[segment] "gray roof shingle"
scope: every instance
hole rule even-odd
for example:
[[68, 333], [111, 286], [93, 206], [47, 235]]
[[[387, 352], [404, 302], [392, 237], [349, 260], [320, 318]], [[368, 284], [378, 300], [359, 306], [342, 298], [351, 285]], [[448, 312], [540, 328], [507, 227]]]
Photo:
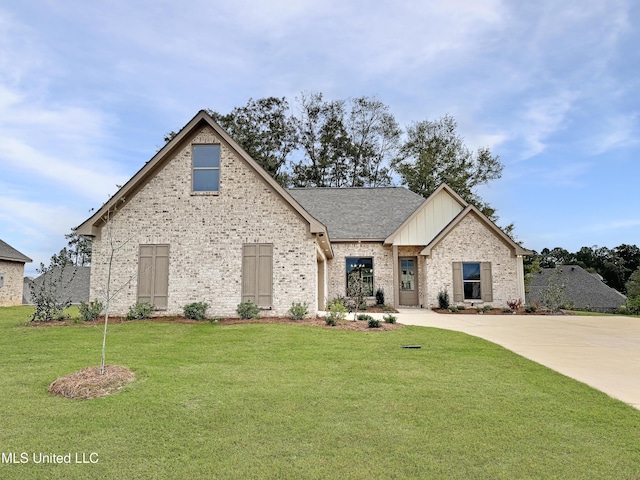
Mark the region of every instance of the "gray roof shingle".
[[313, 188], [289, 189], [288, 191], [298, 203], [314, 217], [326, 226], [331, 240], [382, 240], [391, 235], [426, 199], [402, 187], [378, 187], [376, 188]]
[[557, 271], [558, 276], [557, 281], [564, 289], [565, 298], [573, 303], [575, 308], [581, 310], [608, 312], [613, 312], [625, 302], [626, 298], [623, 294], [608, 286], [595, 276], [577, 265], [559, 265], [556, 269], [552, 268], [544, 269], [532, 275], [529, 291], [526, 295], [526, 301], [530, 303], [540, 301], [542, 291], [547, 288], [552, 274]]
[[26, 263], [32, 262], [32, 259], [26, 256], [0, 239], [0, 260], [5, 260]]

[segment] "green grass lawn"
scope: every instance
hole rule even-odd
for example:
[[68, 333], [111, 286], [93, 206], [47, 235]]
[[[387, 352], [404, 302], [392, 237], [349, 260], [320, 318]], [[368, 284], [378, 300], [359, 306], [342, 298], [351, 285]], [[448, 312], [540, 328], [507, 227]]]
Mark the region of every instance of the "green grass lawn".
[[[562, 479], [640, 479], [640, 411], [481, 339], [454, 332], [411, 326], [393, 331], [354, 332], [295, 325], [260, 324], [230, 325], [132, 322], [111, 326], [107, 342], [107, 363], [126, 366], [136, 373], [137, 380], [112, 396], [86, 401], [57, 398], [47, 394], [48, 384], [60, 376], [100, 363], [101, 328], [81, 325], [35, 328], [22, 326], [31, 313], [27, 307], [0, 308], [0, 452], [28, 453], [29, 464], [0, 464], [0, 478], [159, 478], [274, 478], [399, 479], [416, 478], [477, 479], [557, 478]], [[32, 453], [80, 454], [98, 453], [97, 464], [33, 464]], [[402, 344], [421, 344], [422, 349], [401, 349]]]

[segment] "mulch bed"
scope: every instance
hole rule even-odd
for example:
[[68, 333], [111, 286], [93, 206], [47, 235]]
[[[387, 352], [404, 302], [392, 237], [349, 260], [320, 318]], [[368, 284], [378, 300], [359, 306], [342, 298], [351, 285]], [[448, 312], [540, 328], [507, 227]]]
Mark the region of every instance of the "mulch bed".
[[62, 397], [74, 399], [89, 399], [101, 397], [117, 391], [135, 379], [135, 374], [125, 367], [113, 365], [105, 365], [103, 374], [100, 373], [100, 367], [87, 367], [79, 371], [60, 377], [50, 384], [48, 390], [51, 394]]
[[[398, 329], [404, 326], [400, 324], [391, 324], [380, 321], [380, 328], [369, 328], [367, 321], [357, 320], [345, 320], [340, 322], [335, 326], [331, 326], [327, 325], [323, 317], [308, 318], [300, 321], [293, 320], [287, 317], [264, 317], [259, 319], [223, 318], [219, 319], [217, 323], [221, 325], [254, 324], [284, 324], [312, 326], [331, 329], [361, 331], [385, 331]], [[205, 320], [201, 321], [188, 319], [180, 316], [160, 316], [149, 319], [141, 320], [127, 320], [123, 317], [115, 317], [109, 316], [109, 324], [117, 324], [131, 322], [149, 322], [168, 323], [191, 324], [199, 324], [208, 322], [210, 320]], [[69, 320], [64, 321], [46, 322], [28, 322], [27, 326], [41, 327], [56, 326], [65, 326], [74, 325], [74, 321]], [[78, 325], [95, 326], [99, 326], [104, 325], [104, 317], [91, 321], [83, 322]], [[353, 318], [353, 314], [348, 314], [348, 318]], [[370, 308], [367, 313], [372, 311]]]
[[567, 315], [571, 314], [562, 310], [554, 313], [547, 310], [538, 309], [536, 312], [526, 312], [521, 309], [514, 313], [513, 311], [504, 311], [500, 308], [495, 308], [482, 313], [477, 308], [467, 308], [459, 310], [455, 312], [449, 311], [448, 309], [432, 308], [436, 313], [454, 315], [460, 314], [475, 315], [509, 315]]

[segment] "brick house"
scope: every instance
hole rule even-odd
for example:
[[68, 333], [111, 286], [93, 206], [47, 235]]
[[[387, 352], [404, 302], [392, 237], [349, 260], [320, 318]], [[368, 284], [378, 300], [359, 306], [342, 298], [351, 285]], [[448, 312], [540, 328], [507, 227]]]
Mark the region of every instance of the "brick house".
[[283, 189], [202, 110], [101, 208], [78, 228], [78, 233], [93, 237], [90, 298], [104, 298], [110, 253], [115, 253], [112, 265], [112, 290], [121, 289], [112, 302], [113, 312], [123, 313], [138, 300], [152, 303], [161, 314], [180, 314], [185, 304], [197, 301], [208, 302], [210, 315], [234, 315], [238, 302], [251, 300], [263, 309], [263, 315], [285, 315], [293, 302], [307, 302], [311, 312], [324, 309], [325, 300], [346, 294], [348, 281], [356, 275], [362, 278], [371, 300], [378, 287], [384, 289], [386, 303], [397, 306], [429, 306], [437, 304], [438, 291], [447, 289], [456, 303], [504, 305], [508, 300], [525, 297], [522, 256], [528, 253], [474, 207], [465, 202], [445, 184], [426, 200], [402, 187], [338, 189]]
[[0, 239], [0, 306], [12, 306], [21, 305], [23, 297], [24, 273], [24, 267], [25, 263], [30, 263], [32, 260]]

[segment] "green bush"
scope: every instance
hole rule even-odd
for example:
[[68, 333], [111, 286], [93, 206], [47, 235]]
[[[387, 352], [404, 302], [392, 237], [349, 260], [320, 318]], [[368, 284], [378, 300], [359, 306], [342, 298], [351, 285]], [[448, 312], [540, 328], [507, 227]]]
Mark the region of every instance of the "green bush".
[[524, 309], [525, 312], [528, 313], [535, 313], [537, 310], [537, 306], [534, 304], [525, 304]]
[[449, 309], [448, 310], [453, 313], [455, 313], [459, 311], [460, 310], [459, 307], [455, 306], [451, 306], [447, 308]]
[[385, 323], [394, 324], [396, 323], [397, 319], [394, 315], [388, 314], [383, 316], [383, 319]]
[[358, 314], [357, 316], [357, 320], [366, 321], [367, 321], [373, 318], [371, 315], [365, 314]]
[[126, 317], [127, 320], [134, 320], [147, 319], [151, 318], [154, 308], [152, 304], [145, 302], [140, 302], [130, 307]]
[[482, 312], [485, 313], [494, 309], [493, 308], [491, 305], [486, 305], [478, 309]]
[[372, 317], [371, 316], [368, 320], [367, 318], [368, 328], [379, 328], [381, 323], [379, 319], [376, 319]]
[[195, 302], [186, 305], [183, 307], [184, 317], [188, 319], [199, 320], [204, 320], [206, 317], [206, 311], [209, 306], [207, 303], [201, 302]]
[[375, 293], [376, 305], [377, 306], [382, 306], [385, 304], [385, 300], [384, 291], [382, 288], [378, 288]]
[[260, 308], [250, 300], [249, 301], [238, 304], [236, 311], [241, 319], [245, 319], [245, 320], [254, 318], [255, 319], [259, 318]]
[[344, 320], [346, 316], [347, 310], [342, 300], [333, 300], [329, 305], [329, 314], [325, 319], [326, 324], [333, 326], [336, 326], [338, 321]]
[[294, 320], [303, 320], [308, 313], [308, 303], [302, 303], [294, 302], [288, 312], [289, 316]]
[[437, 297], [438, 301], [439, 308], [444, 309], [448, 309], [450, 305], [450, 298], [447, 290], [444, 290], [439, 292]]
[[96, 320], [100, 315], [103, 309], [103, 303], [97, 300], [93, 300], [95, 301], [87, 303], [81, 301], [79, 307], [79, 312], [83, 321], [89, 321]]
[[636, 297], [631, 297], [627, 299], [626, 304], [626, 306], [627, 314], [634, 315], [640, 315], [640, 296], [634, 296]]

